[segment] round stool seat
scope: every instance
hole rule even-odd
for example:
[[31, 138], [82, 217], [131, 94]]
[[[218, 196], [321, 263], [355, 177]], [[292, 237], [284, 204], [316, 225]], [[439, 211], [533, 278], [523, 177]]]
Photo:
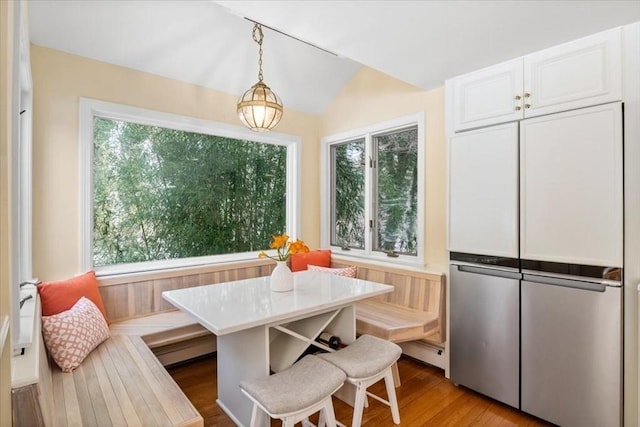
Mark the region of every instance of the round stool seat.
[[267, 411], [272, 414], [285, 414], [297, 412], [318, 403], [325, 399], [338, 389], [344, 382], [346, 377], [344, 372], [335, 366], [312, 355], [308, 355], [289, 368], [271, 376], [250, 381], [241, 382], [240, 387]]
[[318, 357], [323, 359], [331, 363], [344, 371], [349, 378], [367, 378], [377, 374], [384, 370], [397, 361], [402, 353], [402, 349], [398, 345], [382, 339], [369, 335], [362, 335], [355, 342], [336, 352], [319, 354]]

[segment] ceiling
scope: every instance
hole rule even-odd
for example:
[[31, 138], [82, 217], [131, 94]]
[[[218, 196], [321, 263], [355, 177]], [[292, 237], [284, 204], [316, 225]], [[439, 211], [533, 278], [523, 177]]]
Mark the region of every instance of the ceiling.
[[257, 81], [257, 44], [250, 38], [253, 25], [246, 17], [334, 53], [328, 53], [275, 31], [264, 28], [264, 80], [283, 100], [285, 107], [311, 113], [321, 113], [363, 64], [423, 89], [429, 89], [442, 85], [447, 78], [606, 29], [640, 20], [640, 1], [550, 1], [362, 1], [194, 1], [128, 0], [98, 1], [30, 0], [29, 5], [29, 30], [31, 43], [215, 89], [239, 96]]

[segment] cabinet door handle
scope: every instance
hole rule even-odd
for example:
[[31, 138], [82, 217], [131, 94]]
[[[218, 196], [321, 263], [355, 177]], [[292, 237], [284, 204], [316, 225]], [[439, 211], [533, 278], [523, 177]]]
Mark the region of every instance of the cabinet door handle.
[[531, 104], [524, 104], [524, 108], [527, 109], [531, 108]]
[[515, 106], [515, 111], [520, 111], [522, 108], [519, 106]]
[[521, 99], [521, 96], [520, 95], [516, 95], [515, 98], [516, 102], [517, 101]]
[[531, 95], [530, 93], [526, 92], [525, 91], [524, 96], [525, 98], [529, 98]]

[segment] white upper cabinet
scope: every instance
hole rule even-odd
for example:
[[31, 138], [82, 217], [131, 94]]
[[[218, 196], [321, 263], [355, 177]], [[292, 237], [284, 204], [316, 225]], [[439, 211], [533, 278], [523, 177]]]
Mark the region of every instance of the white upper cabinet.
[[520, 256], [524, 259], [590, 265], [622, 267], [623, 229], [622, 111], [620, 103], [609, 104], [523, 120], [520, 124]]
[[618, 101], [622, 99], [621, 64], [621, 27], [531, 54], [524, 57], [524, 109], [525, 117], [531, 117], [589, 106]]
[[454, 252], [491, 255], [518, 258], [518, 123], [510, 123], [504, 125], [489, 127], [456, 135], [450, 140], [449, 159], [449, 250]]
[[503, 63], [458, 77], [453, 80], [454, 127], [456, 131], [484, 126], [492, 124], [518, 120], [522, 118], [522, 106], [521, 97], [523, 90], [523, 65], [522, 58]]
[[453, 93], [453, 126], [455, 132], [563, 111], [622, 100], [621, 49], [621, 28], [616, 28], [541, 51], [490, 67], [457, 77], [450, 81]]

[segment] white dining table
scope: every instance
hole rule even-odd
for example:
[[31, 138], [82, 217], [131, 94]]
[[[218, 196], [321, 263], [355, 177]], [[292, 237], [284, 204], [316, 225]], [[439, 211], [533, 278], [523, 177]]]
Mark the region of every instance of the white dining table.
[[345, 345], [356, 339], [354, 305], [357, 301], [391, 292], [394, 287], [374, 282], [338, 276], [322, 272], [306, 271], [294, 273], [294, 290], [287, 292], [275, 292], [270, 290], [270, 276], [167, 291], [162, 293], [163, 298], [181, 310], [191, 315], [201, 324], [217, 336], [217, 371], [218, 391], [217, 404], [238, 426], [248, 426], [250, 422], [252, 403], [239, 389], [240, 381], [264, 377], [291, 366], [307, 349], [311, 344], [328, 351], [333, 351], [315, 340], [323, 331], [339, 337]]

